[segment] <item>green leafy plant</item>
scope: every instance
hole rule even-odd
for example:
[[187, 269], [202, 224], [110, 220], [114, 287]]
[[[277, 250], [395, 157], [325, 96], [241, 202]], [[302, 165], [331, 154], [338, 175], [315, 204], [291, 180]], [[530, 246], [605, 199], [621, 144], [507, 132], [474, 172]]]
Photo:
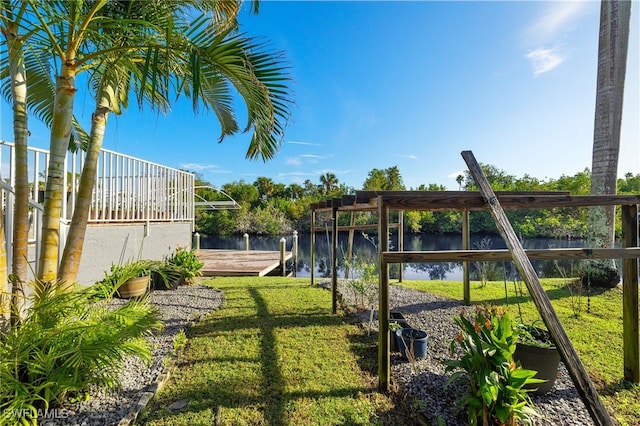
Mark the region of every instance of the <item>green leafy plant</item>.
[[555, 346], [550, 334], [547, 330], [537, 325], [538, 321], [535, 321], [531, 323], [526, 323], [520, 322], [513, 325], [513, 327], [517, 330], [519, 338], [518, 337], [518, 342], [533, 346], [548, 348]]
[[109, 272], [105, 272], [105, 278], [96, 286], [99, 290], [96, 294], [96, 296], [104, 298], [109, 298], [113, 296], [120, 286], [121, 286], [128, 280], [132, 278], [142, 277], [150, 275], [156, 261], [148, 260], [138, 260], [136, 261], [132, 261], [122, 264], [113, 264], [111, 267]]
[[534, 379], [536, 371], [523, 369], [512, 359], [519, 336], [518, 329], [513, 327], [508, 313], [492, 307], [477, 307], [474, 317], [469, 316], [464, 311], [454, 319], [461, 332], [451, 344], [451, 354], [454, 355], [458, 346], [461, 350], [460, 358], [444, 361], [446, 372], [455, 371], [448, 380], [447, 385], [456, 382], [467, 382], [467, 393], [459, 399], [460, 408], [467, 407], [468, 421], [470, 425], [516, 425], [518, 421], [531, 425], [531, 418], [537, 414], [534, 410], [525, 385], [541, 383], [540, 379]]
[[171, 262], [165, 260], [163, 261], [154, 261], [151, 265], [151, 280], [152, 288], [157, 289], [173, 289], [182, 283], [183, 279], [183, 268]]
[[137, 356], [146, 361], [151, 359], [151, 351], [143, 336], [162, 327], [157, 309], [145, 300], [131, 300], [127, 303], [114, 309], [101, 300], [96, 301], [96, 293], [103, 290], [94, 286], [72, 292], [60, 292], [57, 282], [36, 283], [29, 301], [27, 314], [21, 323], [0, 337], [0, 413], [21, 413], [21, 419], [6, 419], [0, 416], [0, 425], [5, 421], [18, 421], [24, 424], [37, 424], [37, 411], [48, 410], [67, 400], [84, 398], [92, 385], [111, 387], [118, 385], [118, 368], [128, 356]]
[[203, 263], [199, 261], [195, 251], [184, 248], [178, 247], [174, 253], [166, 260], [170, 263], [178, 267], [181, 271], [183, 277], [186, 284], [193, 284], [196, 277], [202, 276], [202, 271]]

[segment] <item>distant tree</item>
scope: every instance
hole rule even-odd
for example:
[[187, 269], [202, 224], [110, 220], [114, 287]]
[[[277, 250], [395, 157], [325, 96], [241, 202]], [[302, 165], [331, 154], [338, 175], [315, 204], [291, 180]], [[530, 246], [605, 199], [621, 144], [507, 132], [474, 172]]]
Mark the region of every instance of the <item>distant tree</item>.
[[[480, 166], [488, 181], [494, 191], [505, 191], [511, 189], [514, 185], [515, 177], [498, 168], [495, 166], [481, 163]], [[470, 172], [468, 170], [464, 172], [465, 174], [465, 190], [479, 190]]]
[[463, 182], [464, 182], [464, 176], [463, 174], [459, 174], [456, 178], [456, 182], [457, 182], [459, 186], [459, 190], [461, 190]]
[[292, 183], [287, 187], [285, 192], [286, 192], [287, 197], [292, 200], [296, 200], [304, 196], [305, 189], [300, 185], [295, 183]]
[[318, 195], [320, 191], [320, 186], [313, 183], [311, 180], [307, 179], [308, 180], [305, 180], [303, 184], [305, 192], [305, 195], [314, 197]]
[[262, 176], [257, 178], [253, 185], [257, 188], [261, 199], [264, 200], [268, 200], [275, 192], [276, 188], [275, 183], [271, 178]]
[[363, 184], [363, 189], [366, 190], [373, 191], [382, 190], [386, 189], [387, 181], [386, 176], [384, 170], [380, 169], [374, 168], [368, 174], [367, 178]]
[[405, 190], [405, 186], [398, 166], [393, 166], [385, 170], [387, 182], [387, 190]]
[[399, 168], [396, 165], [383, 170], [375, 168], [370, 171], [367, 178], [363, 184], [363, 189], [376, 191], [379, 190], [405, 190], [405, 188]]
[[243, 180], [226, 183], [222, 186], [222, 190], [237, 202], [244, 205], [256, 205], [261, 195], [260, 194], [258, 189], [255, 185], [247, 183]]
[[618, 192], [622, 194], [640, 194], [640, 174], [633, 175], [633, 174], [629, 172], [625, 174], [625, 179], [618, 179]]
[[338, 185], [338, 180], [335, 174], [328, 172], [320, 176], [320, 181], [324, 189], [324, 194], [329, 195], [337, 189]]
[[[622, 110], [630, 25], [631, 1], [603, 0], [601, 3], [599, 37], [597, 79], [592, 166], [591, 193], [595, 195], [616, 193]], [[591, 207], [589, 222], [590, 236], [598, 246], [613, 247], [615, 238], [615, 206], [599, 207]]]

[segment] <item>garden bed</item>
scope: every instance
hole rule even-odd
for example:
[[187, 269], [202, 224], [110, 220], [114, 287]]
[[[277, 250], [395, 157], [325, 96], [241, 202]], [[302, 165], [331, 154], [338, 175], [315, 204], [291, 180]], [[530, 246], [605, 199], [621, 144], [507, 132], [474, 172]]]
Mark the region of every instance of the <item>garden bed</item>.
[[[445, 389], [445, 383], [449, 376], [441, 362], [450, 358], [449, 350], [451, 341], [460, 332], [453, 319], [464, 307], [462, 302], [398, 286], [390, 286], [390, 309], [403, 313], [411, 327], [425, 330], [429, 337], [427, 357], [410, 363], [402, 359], [399, 354], [393, 353], [391, 357], [391, 380], [412, 406], [423, 414], [431, 424], [438, 424], [442, 420], [449, 425], [466, 423], [466, 413], [455, 413], [456, 401], [465, 391], [464, 387], [452, 386]], [[594, 424], [565, 367], [561, 363], [558, 377], [552, 390], [544, 395], [531, 395], [536, 410], [542, 417], [534, 419], [534, 425], [590, 425]], [[349, 305], [353, 304], [353, 291], [341, 280], [339, 287], [343, 302]], [[369, 311], [359, 314], [364, 326], [369, 327]], [[377, 317], [374, 316], [373, 328], [377, 333]]]

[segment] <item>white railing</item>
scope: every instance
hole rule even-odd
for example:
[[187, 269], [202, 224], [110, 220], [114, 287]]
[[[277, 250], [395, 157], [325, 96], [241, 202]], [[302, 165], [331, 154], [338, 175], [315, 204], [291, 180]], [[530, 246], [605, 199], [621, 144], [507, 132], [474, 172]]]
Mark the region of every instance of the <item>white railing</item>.
[[[146, 161], [112, 151], [103, 149], [99, 155], [96, 179], [89, 216], [89, 223], [138, 222], [182, 222], [194, 220], [194, 174]], [[68, 223], [73, 215], [81, 171], [86, 154], [82, 151], [67, 154], [65, 166], [64, 185], [67, 189], [67, 202], [62, 205], [61, 220]], [[30, 197], [33, 203], [42, 203], [44, 199], [45, 176], [49, 158], [49, 151], [30, 147], [28, 150]], [[15, 180], [14, 153], [14, 143], [0, 141], [0, 162], [3, 179], [13, 188]], [[10, 209], [9, 205], [12, 198], [4, 192], [5, 209]], [[37, 229], [37, 222], [31, 227]]]

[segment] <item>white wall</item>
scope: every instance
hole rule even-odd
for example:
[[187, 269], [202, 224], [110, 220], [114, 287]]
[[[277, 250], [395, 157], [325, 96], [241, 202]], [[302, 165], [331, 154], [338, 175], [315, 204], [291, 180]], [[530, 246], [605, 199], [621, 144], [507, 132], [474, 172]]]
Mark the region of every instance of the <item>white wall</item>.
[[86, 233], [77, 281], [81, 284], [91, 284], [105, 277], [105, 271], [109, 271], [112, 264], [117, 264], [121, 261], [144, 259], [160, 260], [174, 251], [177, 246], [191, 248], [192, 235], [190, 222], [184, 223], [150, 223], [148, 231], [145, 224], [102, 224], [88, 225]]

